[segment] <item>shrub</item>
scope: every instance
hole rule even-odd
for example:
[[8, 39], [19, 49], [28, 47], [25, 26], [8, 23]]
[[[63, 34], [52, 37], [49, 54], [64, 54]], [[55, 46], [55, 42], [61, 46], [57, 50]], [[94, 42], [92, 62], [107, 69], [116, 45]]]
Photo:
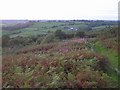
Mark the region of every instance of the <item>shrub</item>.
[[56, 38], [61, 39], [65, 39], [66, 38], [66, 34], [63, 32], [61, 31], [63, 30], [56, 30], [54, 34]]
[[37, 39], [36, 43], [39, 44], [40, 44], [43, 39], [43, 37], [41, 37]]
[[55, 41], [55, 37], [54, 34], [47, 34], [49, 35], [45, 36], [41, 42], [41, 44], [43, 44], [50, 43]]
[[2, 38], [2, 44], [3, 48], [4, 46], [8, 46], [10, 38], [9, 35], [3, 35]]
[[85, 32], [81, 31], [77, 31], [75, 34], [75, 37], [81, 37], [81, 38], [85, 37]]

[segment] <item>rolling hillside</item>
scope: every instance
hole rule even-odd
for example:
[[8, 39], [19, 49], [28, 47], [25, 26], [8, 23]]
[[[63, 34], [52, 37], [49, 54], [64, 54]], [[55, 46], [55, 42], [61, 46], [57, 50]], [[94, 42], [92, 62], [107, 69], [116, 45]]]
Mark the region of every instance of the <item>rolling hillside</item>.
[[12, 25], [13, 29], [7, 30], [3, 30], [2, 43], [2, 50], [3, 48], [2, 55], [3, 56], [2, 63], [2, 70], [3, 80], [2, 87], [5, 88], [61, 88], [99, 88], [119, 88], [119, 82], [120, 70], [117, 64], [120, 64], [118, 56], [118, 38], [117, 36], [118, 32], [118, 28], [116, 22], [112, 21], [88, 21], [84, 20], [76, 21], [72, 20], [72, 21], [36, 21], [32, 21], [32, 25], [26, 26], [28, 27], [21, 26], [22, 30], [17, 27], [16, 31], [14, 28], [17, 26]]

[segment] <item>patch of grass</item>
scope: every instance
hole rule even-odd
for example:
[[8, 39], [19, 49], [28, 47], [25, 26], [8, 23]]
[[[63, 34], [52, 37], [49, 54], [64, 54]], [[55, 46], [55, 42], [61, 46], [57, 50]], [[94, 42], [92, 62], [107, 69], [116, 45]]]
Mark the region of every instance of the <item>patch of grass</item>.
[[[92, 27], [92, 30], [101, 30], [105, 28], [106, 28], [107, 25], [104, 25], [100, 26]], [[117, 26], [115, 25], [111, 25], [111, 27]]]
[[118, 57], [116, 53], [112, 52], [112, 50], [109, 50], [102, 46], [103, 45], [99, 42], [98, 42], [94, 45], [97, 45], [95, 47], [97, 52], [105, 54], [107, 57], [108, 55], [108, 59], [109, 58], [111, 62], [113, 62], [114, 67], [117, 68], [118, 66]]
[[107, 26], [104, 25], [102, 26], [92, 27], [93, 30], [99, 29], [103, 29]]
[[109, 74], [113, 77], [117, 79], [118, 77], [117, 78], [117, 73], [115, 72], [115, 68], [118, 68], [118, 57], [116, 53], [111, 50], [109, 50], [104, 47], [103, 46], [100, 42], [97, 42], [95, 45], [95, 51], [98, 53], [100, 53], [106, 56], [107, 56], [110, 61], [112, 65], [110, 67], [113, 69], [112, 73], [107, 73]]

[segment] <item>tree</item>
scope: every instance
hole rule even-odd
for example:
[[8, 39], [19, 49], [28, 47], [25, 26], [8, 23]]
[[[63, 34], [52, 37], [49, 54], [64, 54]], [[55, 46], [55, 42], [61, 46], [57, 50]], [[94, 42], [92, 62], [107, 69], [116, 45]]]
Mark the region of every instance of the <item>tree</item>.
[[81, 38], [85, 37], [85, 32], [81, 31], [77, 31], [75, 34], [75, 37], [81, 37]]
[[63, 30], [56, 30], [55, 34], [54, 32], [55, 37], [57, 37], [59, 39], [65, 39], [66, 38], [66, 34], [63, 32], [61, 31]]

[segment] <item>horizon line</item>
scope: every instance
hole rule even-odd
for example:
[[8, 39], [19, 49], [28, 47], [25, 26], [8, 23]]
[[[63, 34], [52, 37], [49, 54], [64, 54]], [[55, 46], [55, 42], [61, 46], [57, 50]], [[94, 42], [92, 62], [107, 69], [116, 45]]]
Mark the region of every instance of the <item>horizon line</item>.
[[38, 21], [70, 21], [77, 20], [75, 21], [80, 20], [86, 20], [91, 21], [89, 20], [94, 21], [120, 21], [118, 20], [113, 20], [115, 19], [111, 20], [101, 19], [4, 19], [0, 20], [0, 21], [4, 20], [2, 21], [7, 20], [27, 20], [31, 21], [29, 20], [33, 21], [31, 20]]

